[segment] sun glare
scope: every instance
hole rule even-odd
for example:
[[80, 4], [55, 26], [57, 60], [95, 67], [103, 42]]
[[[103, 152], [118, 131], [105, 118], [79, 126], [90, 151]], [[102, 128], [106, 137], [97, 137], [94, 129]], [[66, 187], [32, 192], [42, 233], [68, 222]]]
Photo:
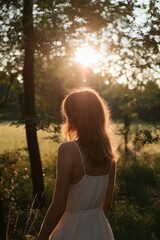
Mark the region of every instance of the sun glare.
[[89, 45], [85, 44], [86, 45], [80, 46], [76, 49], [74, 53], [74, 58], [73, 56], [72, 61], [80, 63], [83, 67], [81, 68], [83, 81], [86, 82], [87, 80], [87, 70], [88, 68], [92, 69], [94, 74], [98, 74], [105, 79], [105, 83], [108, 84], [110, 80], [106, 79], [108, 74], [111, 78], [113, 78], [120, 84], [125, 84], [127, 83], [126, 74], [130, 76], [130, 66], [131, 65], [127, 64], [124, 65], [125, 69], [127, 72], [123, 77], [121, 73], [123, 69], [123, 65], [118, 63], [121, 61], [121, 57], [119, 55], [115, 54], [110, 54], [106, 51], [108, 50], [102, 52], [102, 49], [97, 50], [93, 47]]
[[98, 55], [95, 49], [89, 46], [84, 46], [86, 47], [81, 47], [77, 48], [76, 52], [75, 50], [75, 55], [74, 60], [79, 63], [85, 65], [83, 66], [87, 66], [96, 65], [94, 64], [98, 63]]

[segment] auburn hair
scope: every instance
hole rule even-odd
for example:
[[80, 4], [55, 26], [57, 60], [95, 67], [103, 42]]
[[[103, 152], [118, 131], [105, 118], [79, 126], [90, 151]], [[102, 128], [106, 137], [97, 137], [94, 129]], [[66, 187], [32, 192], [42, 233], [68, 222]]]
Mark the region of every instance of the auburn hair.
[[110, 162], [116, 159], [116, 153], [111, 140], [111, 136], [114, 134], [111, 128], [112, 125], [110, 121], [110, 112], [107, 104], [100, 96], [96, 91], [90, 88], [82, 88], [72, 92], [67, 96], [65, 98], [62, 103], [61, 109], [62, 113], [66, 120], [62, 128], [68, 140], [78, 140], [79, 144], [87, 159], [93, 167], [104, 165], [105, 163]]

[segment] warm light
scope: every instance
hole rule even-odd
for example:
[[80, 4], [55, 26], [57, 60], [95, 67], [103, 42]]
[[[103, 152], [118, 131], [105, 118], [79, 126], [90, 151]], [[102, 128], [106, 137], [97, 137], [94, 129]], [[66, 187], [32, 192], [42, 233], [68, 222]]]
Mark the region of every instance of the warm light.
[[98, 63], [98, 55], [95, 49], [89, 46], [84, 46], [86, 47], [81, 47], [77, 48], [76, 52], [75, 53], [75, 57], [74, 59], [75, 61], [80, 63], [84, 65], [84, 66], [88, 66], [93, 65], [97, 63]]
[[[95, 48], [86, 44], [77, 48], [75, 51], [74, 57], [72, 60], [77, 62], [83, 65], [82, 72], [83, 70], [83, 81], [86, 82], [87, 80], [87, 73], [86, 71], [88, 67], [93, 70], [93, 73], [96, 74], [100, 73], [101, 77], [105, 78], [108, 74], [115, 79], [120, 84], [126, 84], [127, 80], [125, 74], [123, 77], [121, 74], [123, 65], [119, 64], [120, 60], [121, 62], [121, 57], [117, 54], [110, 54], [106, 51], [108, 50], [102, 52], [100, 48], [98, 52]], [[129, 74], [130, 66], [128, 63], [124, 65], [126, 69], [128, 74]], [[105, 84], [109, 84], [108, 80], [105, 80]]]

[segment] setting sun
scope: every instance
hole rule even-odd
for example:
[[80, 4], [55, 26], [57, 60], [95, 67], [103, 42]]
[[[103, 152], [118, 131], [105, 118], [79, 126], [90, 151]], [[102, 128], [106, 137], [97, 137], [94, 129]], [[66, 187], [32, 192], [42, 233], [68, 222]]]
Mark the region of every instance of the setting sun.
[[95, 49], [89, 46], [84, 46], [86, 47], [81, 47], [77, 48], [76, 52], [75, 53], [75, 57], [74, 59], [75, 61], [80, 63], [84, 65], [84, 66], [88, 66], [93, 65], [97, 63], [98, 63], [98, 55]]

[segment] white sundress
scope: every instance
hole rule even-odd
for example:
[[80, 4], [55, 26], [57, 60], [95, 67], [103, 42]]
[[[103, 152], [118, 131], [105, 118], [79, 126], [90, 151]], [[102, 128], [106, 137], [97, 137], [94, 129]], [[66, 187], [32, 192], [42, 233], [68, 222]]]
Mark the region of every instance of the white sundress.
[[71, 185], [69, 191], [67, 202], [66, 209], [59, 222], [55, 228], [50, 236], [49, 240], [115, 240], [110, 226], [101, 208], [101, 205], [104, 199], [107, 190], [109, 179], [109, 174], [107, 175], [95, 176], [91, 176], [86, 174], [85, 169], [83, 158], [78, 144], [74, 142], [78, 148], [81, 158], [84, 170], [84, 175], [80, 181], [76, 184]]

